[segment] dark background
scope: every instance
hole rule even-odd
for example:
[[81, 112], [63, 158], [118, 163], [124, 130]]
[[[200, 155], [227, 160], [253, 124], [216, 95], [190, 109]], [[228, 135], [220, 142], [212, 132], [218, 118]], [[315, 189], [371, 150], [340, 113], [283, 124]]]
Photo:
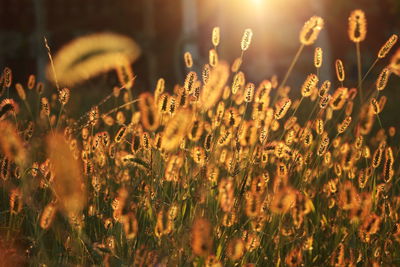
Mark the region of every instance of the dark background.
[[[13, 70], [14, 82], [25, 83], [29, 74], [37, 74], [39, 80], [45, 80], [44, 70], [48, 60], [42, 37], [46, 36], [54, 54], [66, 43], [81, 35], [97, 32], [110, 31], [130, 36], [139, 44], [143, 52], [141, 56], [133, 65], [134, 71], [138, 76], [136, 87], [138, 91], [153, 90], [158, 77], [164, 77], [170, 91], [174, 84], [183, 81], [185, 73], [182, 57], [185, 51], [192, 51], [197, 71], [208, 59], [208, 51], [211, 47], [211, 31], [214, 26], [221, 26], [221, 43], [219, 49], [220, 58], [232, 62], [240, 53], [240, 39], [245, 28], [252, 28], [254, 33], [252, 45], [245, 55], [243, 67], [248, 78], [256, 82], [270, 77], [275, 73], [282, 77], [299, 45], [298, 34], [304, 22], [312, 15], [318, 15], [324, 18], [325, 26], [316, 44], [322, 47], [324, 52], [324, 61], [321, 74], [323, 79], [335, 81], [333, 63], [337, 57], [343, 60], [348, 78], [346, 86], [351, 87], [356, 86], [356, 69], [355, 46], [347, 37], [347, 19], [353, 9], [359, 8], [365, 11], [368, 22], [367, 38], [361, 45], [363, 68], [364, 74], [376, 57], [377, 51], [392, 33], [397, 33], [400, 25], [400, 0], [195, 0], [0, 0], [0, 68], [7, 66]], [[305, 76], [314, 70], [312, 60], [314, 46], [305, 49], [289, 81], [293, 88], [299, 87]], [[90, 93], [97, 90], [110, 90], [111, 85], [100, 86], [105, 80], [96, 78], [84, 84], [85, 90]], [[399, 100], [397, 84], [399, 78], [392, 76], [387, 93]], [[389, 60], [385, 59], [379, 63], [370, 76], [369, 83], [373, 81], [380, 70]], [[107, 82], [115, 81], [111, 74]], [[108, 92], [101, 92], [98, 96], [104, 96]]]

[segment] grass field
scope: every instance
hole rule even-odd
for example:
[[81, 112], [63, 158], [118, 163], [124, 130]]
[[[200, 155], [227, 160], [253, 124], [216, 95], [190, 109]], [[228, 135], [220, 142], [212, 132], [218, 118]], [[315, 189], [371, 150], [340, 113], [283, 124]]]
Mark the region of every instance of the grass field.
[[[368, 72], [362, 73], [360, 46], [367, 41], [367, 22], [363, 11], [355, 10], [349, 16], [348, 37], [353, 43], [358, 67], [357, 77], [348, 77], [343, 60], [324, 62], [323, 48], [314, 46], [320, 32], [324, 27], [324, 19], [315, 16], [309, 19], [299, 32], [299, 48], [283, 78], [272, 74], [257, 85], [247, 80], [241, 66], [246, 63], [245, 55], [254, 37], [251, 29], [245, 30], [241, 43], [237, 45], [239, 57], [229, 64], [218, 57], [220, 39], [218, 26], [211, 31], [209, 61], [198, 72], [189, 51], [182, 56], [188, 72], [185, 81], [169, 89], [161, 77], [154, 90], [139, 94], [135, 92], [135, 78], [131, 63], [140, 54], [134, 43], [124, 37], [111, 34], [82, 37], [53, 55], [46, 38], [44, 42], [49, 54], [48, 76], [53, 85], [46, 87], [32, 75], [23, 83], [12, 80], [12, 73], [19, 71], [5, 67], [1, 76], [0, 133], [0, 182], [0, 266], [7, 266], [284, 266], [400, 266], [399, 125], [384, 125], [385, 105], [396, 106], [399, 100], [385, 97], [389, 79], [398, 80], [400, 73], [400, 49], [396, 50], [397, 35], [388, 36], [376, 54], [376, 60]], [[72, 88], [83, 81], [108, 72], [116, 72], [120, 84], [112, 84], [101, 102], [95, 103], [78, 118], [69, 117], [70, 95], [80, 94]], [[316, 50], [309, 63], [316, 71], [305, 77], [302, 86], [290, 88], [290, 79], [300, 55], [306, 49]], [[336, 77], [326, 81], [319, 79], [327, 63], [336, 67]]]

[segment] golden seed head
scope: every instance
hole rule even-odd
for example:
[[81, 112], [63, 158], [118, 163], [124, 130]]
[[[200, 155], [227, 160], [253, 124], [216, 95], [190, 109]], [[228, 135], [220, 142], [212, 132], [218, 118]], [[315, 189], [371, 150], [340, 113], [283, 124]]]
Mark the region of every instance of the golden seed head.
[[299, 36], [300, 42], [304, 45], [310, 45], [314, 43], [318, 37], [318, 36], [324, 25], [324, 21], [321, 17], [315, 16], [313, 16], [305, 23], [301, 31]]
[[229, 67], [226, 63], [222, 62], [215, 67], [211, 71], [208, 80], [207, 84], [204, 85], [200, 93], [199, 102], [200, 107], [204, 111], [208, 110], [216, 104], [220, 98], [222, 94], [229, 76]]
[[289, 109], [292, 103], [292, 101], [288, 98], [284, 98], [277, 102], [277, 103], [275, 106], [275, 110], [274, 117], [277, 121], [278, 120], [284, 117]]
[[379, 92], [380, 91], [384, 90], [386, 86], [388, 81], [391, 74], [391, 71], [389, 67], [385, 67], [381, 72], [378, 77], [377, 81], [376, 82], [376, 88]]
[[152, 94], [148, 92], [144, 93], [142, 93], [139, 97], [139, 101], [138, 103], [140, 112], [140, 116], [142, 124], [144, 128], [150, 131], [154, 131], [158, 128], [160, 120], [159, 119], [159, 114], [157, 111], [156, 103]]
[[255, 85], [253, 83], [249, 83], [246, 85], [245, 92], [245, 102], [247, 102], [247, 103], [252, 101], [253, 100]]
[[384, 95], [382, 95], [379, 100], [379, 106], [381, 111], [382, 111], [387, 101], [387, 97]]
[[289, 252], [285, 258], [285, 263], [288, 264], [286, 265], [291, 267], [294, 266], [301, 266], [303, 262], [303, 258], [302, 251], [300, 248], [294, 248]]
[[20, 83], [16, 83], [15, 86], [17, 93], [20, 98], [25, 101], [26, 99], [26, 95], [25, 91], [23, 87]]
[[367, 22], [365, 17], [365, 13], [361, 10], [358, 9], [351, 12], [349, 19], [348, 30], [348, 32], [350, 40], [356, 43], [362, 42], [365, 39], [367, 31]]
[[246, 29], [244, 32], [241, 43], [241, 49], [242, 51], [246, 51], [249, 47], [251, 43], [253, 33], [251, 29]]
[[12, 71], [9, 67], [5, 67], [3, 71], [3, 85], [7, 88], [11, 87], [12, 81]]
[[115, 63], [120, 61], [122, 57], [127, 61], [127, 65], [133, 62], [141, 55], [141, 50], [137, 43], [132, 40], [128, 37], [112, 33], [102, 33], [98, 34], [92, 34], [78, 38], [61, 48], [54, 57], [53, 64], [47, 65], [47, 75], [50, 80], [55, 81], [52, 65], [57, 76], [57, 79], [60, 84], [65, 86], [69, 86], [77, 84], [97, 75], [104, 73], [116, 67]]
[[42, 94], [44, 93], [44, 84], [42, 82], [38, 82], [36, 86], [36, 90], [37, 94], [41, 95]]
[[314, 65], [316, 68], [320, 68], [322, 66], [323, 56], [323, 52], [321, 48], [320, 47], [316, 47], [318, 48], [315, 48], [314, 57]]
[[171, 97], [169, 98], [168, 107], [168, 112], [170, 115], [174, 115], [176, 110], [176, 99], [175, 97]]
[[338, 58], [335, 62], [335, 66], [336, 74], [337, 77], [340, 82], [343, 82], [345, 78], [345, 72], [343, 64], [341, 60], [339, 59]]
[[301, 91], [302, 96], [305, 97], [309, 97], [312, 93], [314, 89], [317, 85], [319, 80], [316, 74], [309, 74], [302, 86]]
[[330, 101], [330, 107], [334, 110], [340, 110], [344, 105], [348, 97], [348, 88], [344, 87], [339, 87], [334, 93], [331, 100]]
[[209, 52], [209, 63], [211, 67], [216, 67], [218, 64], [218, 55], [216, 50], [214, 49], [210, 49]]
[[176, 149], [179, 145], [182, 140], [186, 135], [190, 129], [191, 124], [193, 115], [191, 111], [186, 109], [180, 109], [171, 119], [164, 130], [163, 135], [163, 139], [162, 148], [168, 151], [172, 151]]
[[58, 94], [59, 101], [62, 105], [66, 105], [68, 103], [70, 96], [70, 90], [68, 88], [64, 88], [59, 91], [59, 96]]
[[213, 244], [212, 235], [212, 228], [211, 223], [207, 220], [203, 218], [196, 218], [193, 224], [192, 230], [192, 234], [191, 232], [192, 238], [191, 243], [194, 254], [202, 256], [207, 256], [210, 252], [212, 248], [212, 242]]
[[244, 86], [245, 82], [245, 77], [244, 73], [240, 71], [235, 75], [233, 79], [232, 90], [232, 94], [235, 95], [236, 95], [238, 91], [239, 91], [242, 86]]
[[158, 79], [156, 87], [156, 90], [155, 90], [158, 95], [162, 94], [164, 92], [165, 88], [165, 80], [163, 78], [159, 78], [161, 79]]
[[191, 68], [193, 65], [193, 61], [192, 56], [190, 52], [185, 52], [184, 55], [184, 61], [187, 68]]
[[10, 170], [11, 164], [10, 160], [6, 157], [5, 157], [1, 160], [0, 165], [0, 176], [5, 182], [10, 176]]
[[350, 124], [352, 120], [352, 117], [351, 116], [347, 116], [338, 126], [338, 132], [339, 134], [344, 132], [348, 127]]
[[17, 214], [20, 212], [21, 212], [23, 206], [22, 197], [22, 193], [20, 189], [18, 188], [14, 189], [13, 188], [10, 192], [10, 201], [9, 199], [10, 212], [13, 214]]
[[44, 115], [49, 116], [50, 114], [50, 105], [48, 99], [46, 97], [42, 97], [41, 100], [41, 113]]
[[204, 84], [207, 84], [208, 80], [209, 80], [210, 74], [211, 69], [209, 64], [205, 64], [202, 72], [202, 79]]
[[166, 93], [160, 96], [158, 102], [158, 111], [163, 114], [167, 113], [168, 111], [169, 95], [170, 94]]
[[389, 53], [392, 48], [396, 43], [398, 39], [398, 36], [395, 34], [393, 34], [385, 43], [381, 48], [378, 53], [378, 58], [383, 59], [381, 58], [385, 58], [388, 53]]
[[214, 47], [217, 47], [219, 45], [220, 41], [220, 28], [218, 27], [214, 27], [212, 33], [212, 45], [213, 43]]
[[325, 80], [327, 81], [324, 81], [318, 93], [321, 98], [325, 96], [326, 96], [327, 92], [328, 93], [331, 86], [331, 82], [329, 80]]
[[192, 92], [196, 81], [197, 81], [197, 76], [196, 72], [192, 71], [190, 71], [187, 75], [184, 83], [184, 87], [185, 91], [189, 93]]
[[36, 80], [35, 75], [31, 74], [28, 79], [28, 81], [27, 85], [29, 90], [32, 90], [35, 86], [35, 84]]
[[231, 72], [235, 73], [238, 72], [241, 66], [242, 62], [242, 58], [241, 57], [237, 57], [239, 58], [236, 58], [232, 64], [231, 68]]
[[119, 130], [117, 132], [114, 138], [115, 143], [119, 143], [123, 140], [127, 133], [127, 127], [125, 126], [121, 126]]
[[48, 229], [51, 225], [54, 219], [56, 212], [56, 207], [54, 203], [49, 203], [44, 209], [41, 215], [40, 222], [40, 224], [39, 224], [42, 229]]
[[315, 122], [315, 129], [318, 135], [322, 135], [322, 134], [324, 130], [324, 121], [321, 119], [317, 119]]
[[239, 260], [244, 255], [245, 251], [245, 245], [244, 241], [240, 238], [234, 238], [236, 239], [232, 239], [228, 244], [227, 249], [227, 254], [229, 258], [233, 261]]
[[373, 155], [372, 160], [372, 167], [374, 168], [378, 168], [381, 162], [382, 157], [383, 153], [383, 149], [378, 149], [380, 148], [376, 149]]
[[354, 102], [352, 101], [348, 101], [345, 108], [345, 114], [349, 116], [350, 116], [353, 110], [354, 104]]

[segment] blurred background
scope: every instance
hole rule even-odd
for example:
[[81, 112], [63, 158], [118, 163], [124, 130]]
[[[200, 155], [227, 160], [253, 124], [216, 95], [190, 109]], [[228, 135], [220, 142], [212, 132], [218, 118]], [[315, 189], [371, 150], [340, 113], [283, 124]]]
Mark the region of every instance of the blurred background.
[[[314, 47], [321, 46], [324, 52], [324, 61], [321, 71], [322, 78], [335, 80], [334, 75], [333, 62], [337, 57], [343, 60], [348, 77], [357, 78], [355, 46], [347, 37], [347, 19], [352, 10], [359, 8], [365, 11], [368, 22], [367, 39], [361, 45], [363, 69], [364, 74], [376, 57], [377, 51], [392, 33], [397, 33], [400, 25], [400, 0], [208, 0], [0, 0], [0, 67], [8, 66], [14, 71], [14, 82], [25, 83], [29, 74], [33, 73], [37, 75], [39, 80], [45, 80], [44, 70], [48, 60], [42, 37], [46, 36], [54, 54], [65, 44], [77, 37], [91, 33], [106, 32], [114, 32], [129, 36], [137, 42], [142, 50], [142, 56], [132, 65], [138, 77], [135, 89], [140, 91], [153, 90], [159, 77], [166, 78], [167, 88], [171, 89], [175, 83], [182, 83], [185, 76], [183, 53], [190, 50], [195, 62], [195, 70], [200, 70], [202, 65], [208, 60], [208, 51], [211, 47], [211, 31], [214, 26], [221, 27], [221, 42], [218, 50], [220, 58], [231, 62], [240, 55], [240, 42], [244, 29], [252, 27], [254, 34], [252, 43], [244, 58], [243, 68], [248, 78], [256, 83], [277, 73], [278, 77], [283, 76], [299, 46], [298, 35], [303, 24], [313, 14], [324, 18], [325, 26], [316, 44], [305, 49], [288, 83], [294, 87], [300, 86], [305, 76], [314, 70], [312, 62]], [[105, 78], [99, 80], [93, 79], [85, 84], [86, 91], [110, 90], [109, 86], [100, 86]], [[371, 76], [371, 81], [388, 60], [378, 63]], [[352, 87], [357, 84], [349, 80], [347, 86]], [[113, 74], [109, 74], [109, 81], [114, 82]], [[392, 81], [398, 78], [392, 76]]]

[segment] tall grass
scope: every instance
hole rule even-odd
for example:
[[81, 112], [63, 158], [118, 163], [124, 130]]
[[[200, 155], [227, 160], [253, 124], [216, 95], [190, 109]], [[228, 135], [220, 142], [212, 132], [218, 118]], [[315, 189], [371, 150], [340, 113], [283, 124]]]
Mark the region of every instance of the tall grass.
[[[91, 52], [89, 39], [84, 38], [86, 47], [75, 54], [71, 51], [73, 44], [53, 58], [47, 43], [50, 61], [49, 73], [58, 90], [47, 89], [31, 75], [26, 86], [21, 83], [12, 84], [12, 70], [6, 67], [1, 77], [2, 101], [0, 105], [1, 188], [0, 245], [0, 261], [5, 266], [31, 265], [36, 266], [275, 266], [395, 266], [400, 264], [399, 180], [400, 172], [398, 161], [399, 148], [397, 126], [385, 125], [385, 104], [396, 105], [396, 100], [386, 98], [383, 93], [392, 74], [400, 75], [400, 48], [393, 56], [369, 90], [367, 76], [378, 60], [384, 61], [397, 41], [397, 35], [393, 35], [378, 53], [377, 60], [363, 77], [358, 53], [359, 72], [355, 80], [346, 73], [342, 60], [335, 60], [338, 81], [320, 81], [324, 66], [322, 48], [318, 47], [309, 63], [316, 66], [316, 74], [308, 74], [299, 92], [286, 85], [301, 52], [314, 44], [324, 24], [321, 17], [312, 17], [304, 26], [299, 35], [300, 47], [281, 83], [273, 76], [257, 85], [246, 80], [246, 74], [240, 67], [246, 63], [243, 56], [251, 45], [252, 31], [246, 28], [238, 51], [240, 55], [231, 66], [218, 57], [217, 47], [220, 43], [219, 28], [213, 28], [210, 46], [210, 62], [204, 66], [202, 73], [196, 73], [192, 66], [196, 64], [190, 53], [185, 53], [184, 58], [188, 73], [183, 84], [169, 89], [162, 78], [153, 93], [135, 94], [135, 78], [130, 63], [131, 59], [113, 48], [123, 46], [107, 34], [109, 44], [94, 42], [92, 47], [105, 47], [101, 54]], [[67, 83], [73, 84], [110, 69], [111, 65], [118, 75], [119, 82], [103, 100], [77, 118], [69, 117], [70, 94], [80, 94], [62, 86]], [[357, 51], [366, 34], [365, 14], [359, 10], [350, 15], [349, 36], [357, 45]], [[75, 57], [62, 62], [66, 50]], [[359, 13], [364, 21], [360, 38]], [[107, 61], [105, 66], [98, 66], [100, 58]]]

